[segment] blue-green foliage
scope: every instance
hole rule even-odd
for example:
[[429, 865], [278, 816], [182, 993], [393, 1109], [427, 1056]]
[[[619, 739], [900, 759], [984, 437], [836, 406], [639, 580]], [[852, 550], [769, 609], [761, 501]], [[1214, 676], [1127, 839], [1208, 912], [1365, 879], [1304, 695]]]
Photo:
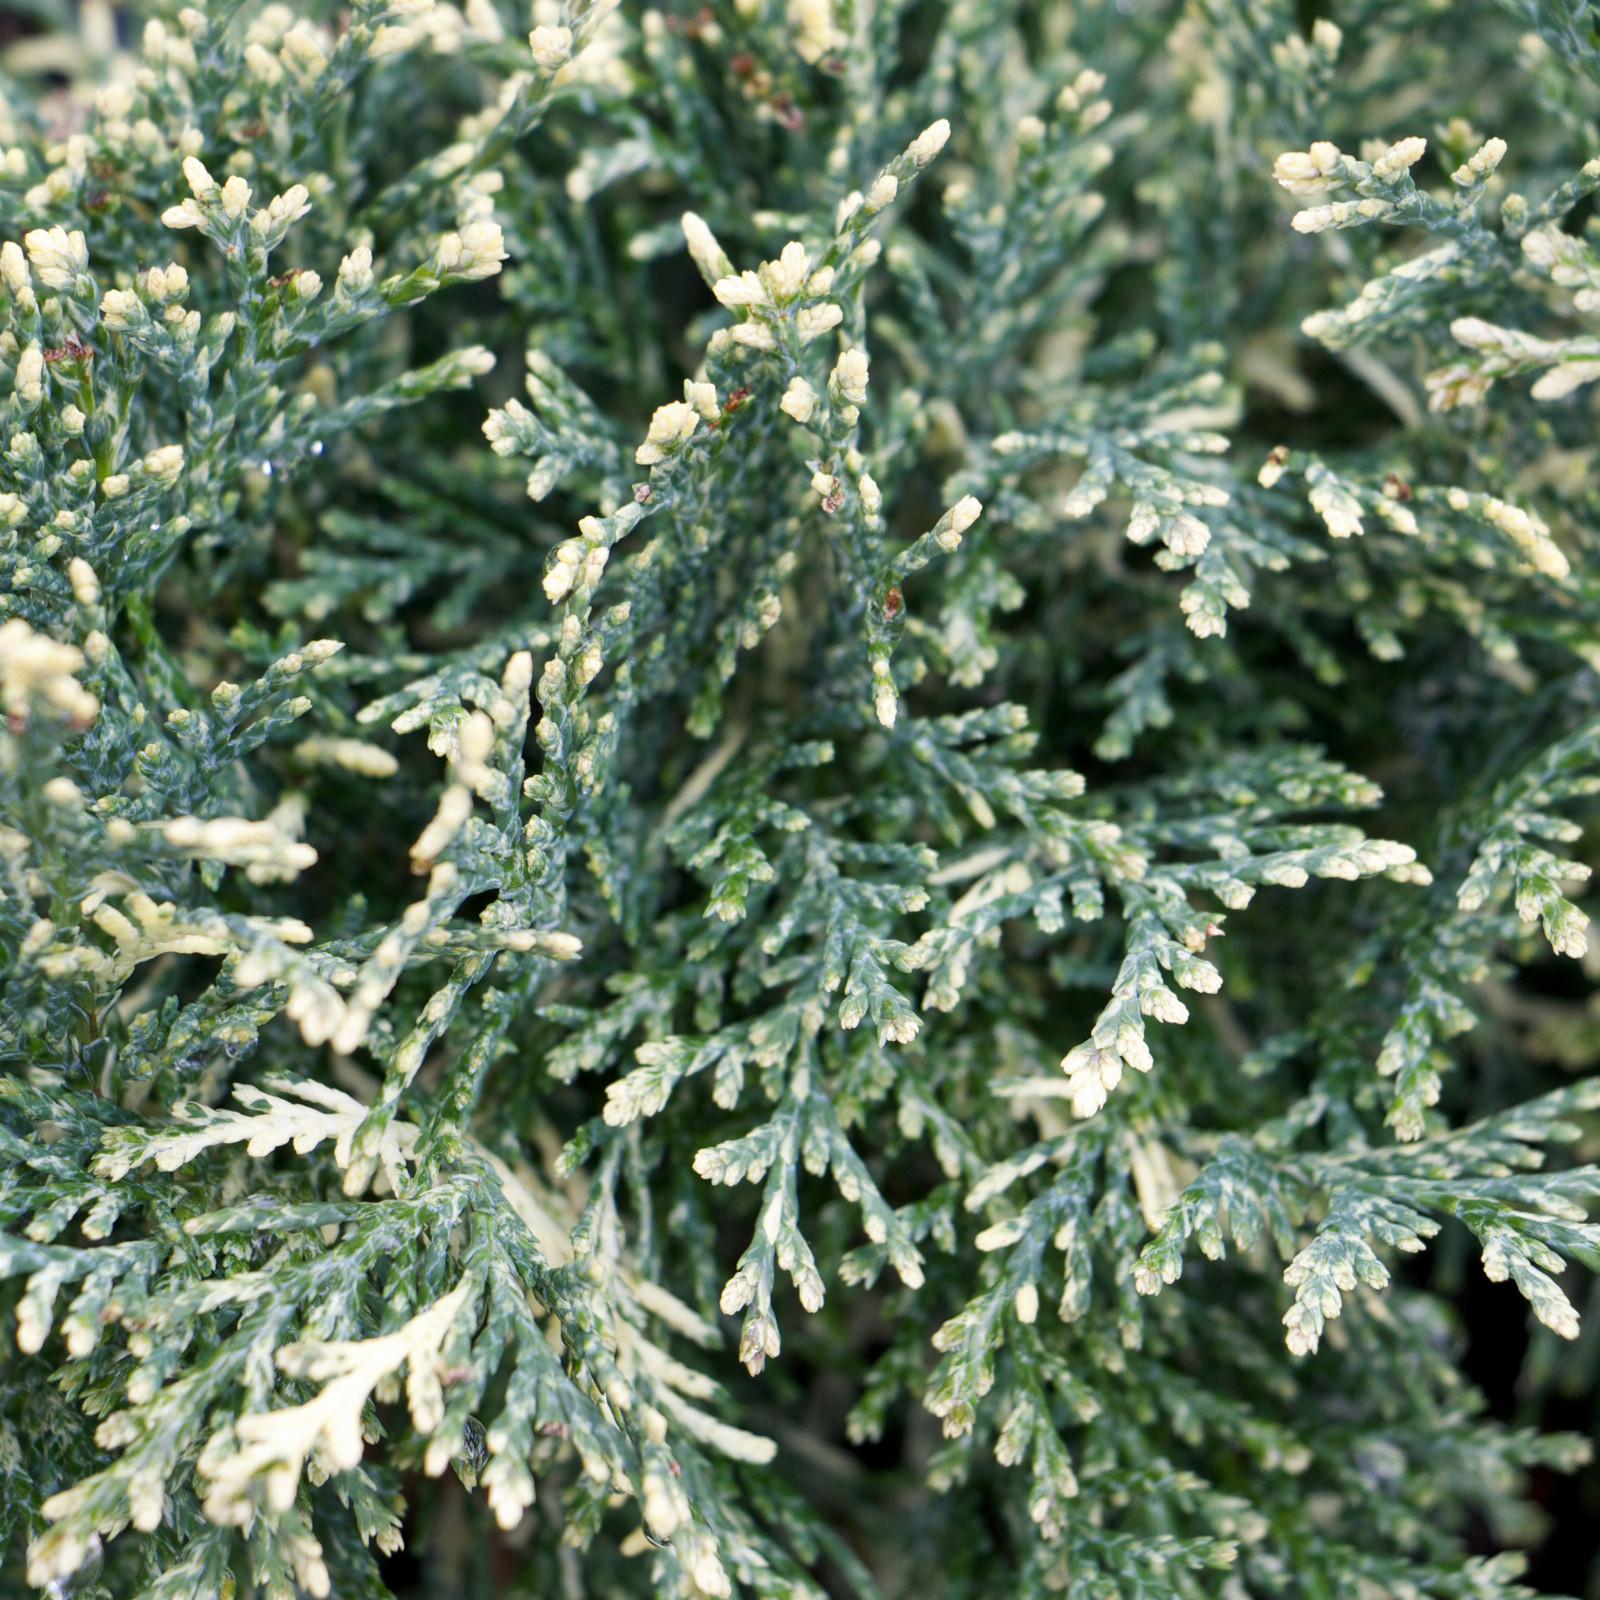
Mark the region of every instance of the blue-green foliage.
[[[153, 1600], [457, 1594], [1283, 1600], [1508, 1597], [1541, 1530], [1526, 1471], [1583, 1465], [1582, 1439], [1491, 1421], [1462, 1373], [1448, 1290], [1468, 1251], [1530, 1307], [1528, 1386], [1594, 1393], [1573, 1285], [1600, 1266], [1600, 1052], [1580, 891], [1600, 770], [1600, 483], [1593, 456], [1600, 331], [1600, 35], [1587, 2], [1156, 0], [469, 1], [109, 9], [87, 3], [10, 45], [0, 130], [0, 1312], [0, 1590]], [[1503, 1554], [1466, 1554], [1473, 1520]]]

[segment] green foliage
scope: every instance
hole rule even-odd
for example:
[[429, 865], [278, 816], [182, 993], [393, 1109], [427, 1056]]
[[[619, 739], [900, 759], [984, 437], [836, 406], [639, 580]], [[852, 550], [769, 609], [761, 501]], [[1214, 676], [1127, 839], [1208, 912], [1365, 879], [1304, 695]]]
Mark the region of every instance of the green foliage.
[[[1463, 1375], [1451, 1277], [1469, 1249], [1535, 1319], [1523, 1392], [1595, 1393], [1577, 1308], [1600, 1261], [1600, 1057], [1581, 884], [1600, 779], [1600, 221], [1600, 31], [1587, 0], [1342, 2], [1322, 18], [1282, 0], [729, 0], [651, 8], [575, 0], [233, 5], [56, 15], [10, 47], [0, 130], [0, 1060], [0, 1590], [153, 1600], [414, 1593], [812, 1597], [1511, 1597], [1541, 1528], [1527, 1474], [1583, 1466], [1584, 1440], [1493, 1420]], [[1467, 1555], [1474, 1520], [1502, 1553]]]

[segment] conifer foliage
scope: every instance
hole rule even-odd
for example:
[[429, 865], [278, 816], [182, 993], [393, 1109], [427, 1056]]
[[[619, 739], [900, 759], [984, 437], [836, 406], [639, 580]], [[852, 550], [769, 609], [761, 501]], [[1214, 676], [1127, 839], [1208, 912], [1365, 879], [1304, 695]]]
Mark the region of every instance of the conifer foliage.
[[496, 1595], [768, 1600], [1511, 1597], [1540, 1528], [1528, 1472], [1582, 1467], [1584, 1440], [1491, 1420], [1464, 1376], [1450, 1285], [1480, 1271], [1521, 1291], [1534, 1329], [1527, 1383], [1587, 1384], [1577, 1307], [1600, 1260], [1600, 1053], [1580, 892], [1600, 775], [1600, 28], [1587, 0], [1338, 0], [662, 0], [302, 0], [186, 8], [41, 8], [8, 49], [0, 148], [0, 1590], [105, 1600]]

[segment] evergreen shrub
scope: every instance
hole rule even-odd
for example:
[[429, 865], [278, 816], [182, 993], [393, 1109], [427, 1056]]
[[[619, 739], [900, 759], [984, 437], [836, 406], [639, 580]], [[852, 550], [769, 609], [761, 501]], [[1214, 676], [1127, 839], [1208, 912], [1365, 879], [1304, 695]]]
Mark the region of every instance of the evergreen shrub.
[[[1600, 1263], [1600, 1034], [1581, 894], [1600, 789], [1600, 36], [1589, 0], [665, 0], [353, 0], [39, 3], [8, 15], [0, 159], [0, 1590], [179, 1600], [459, 1596], [1453, 1600], [1509, 1598], [1585, 1441], [1539, 1425], [1553, 1393], [1581, 1426], [1595, 1393], [1577, 1310]], [[1523, 1420], [1490, 1414], [1467, 1376], [1462, 1300], [1484, 1276], [1527, 1302]]]

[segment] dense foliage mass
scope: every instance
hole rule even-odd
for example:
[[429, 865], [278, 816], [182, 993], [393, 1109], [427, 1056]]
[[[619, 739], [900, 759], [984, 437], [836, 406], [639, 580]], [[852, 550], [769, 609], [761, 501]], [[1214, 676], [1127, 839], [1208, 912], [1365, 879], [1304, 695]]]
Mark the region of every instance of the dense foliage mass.
[[1479, 1600], [1510, 1596], [1543, 1527], [1528, 1486], [1583, 1466], [1583, 1438], [1491, 1417], [1466, 1379], [1452, 1294], [1479, 1272], [1520, 1289], [1535, 1327], [1521, 1389], [1529, 1420], [1557, 1389], [1581, 1424], [1596, 1362], [1576, 1311], [1600, 1262], [1600, 1039], [1579, 889], [1600, 780], [1600, 34], [1587, 0], [1339, 0], [756, 0], [253, 3], [122, 11], [86, 0], [11, 16], [0, 139], [0, 1590], [62, 1597], [537, 1596]]

